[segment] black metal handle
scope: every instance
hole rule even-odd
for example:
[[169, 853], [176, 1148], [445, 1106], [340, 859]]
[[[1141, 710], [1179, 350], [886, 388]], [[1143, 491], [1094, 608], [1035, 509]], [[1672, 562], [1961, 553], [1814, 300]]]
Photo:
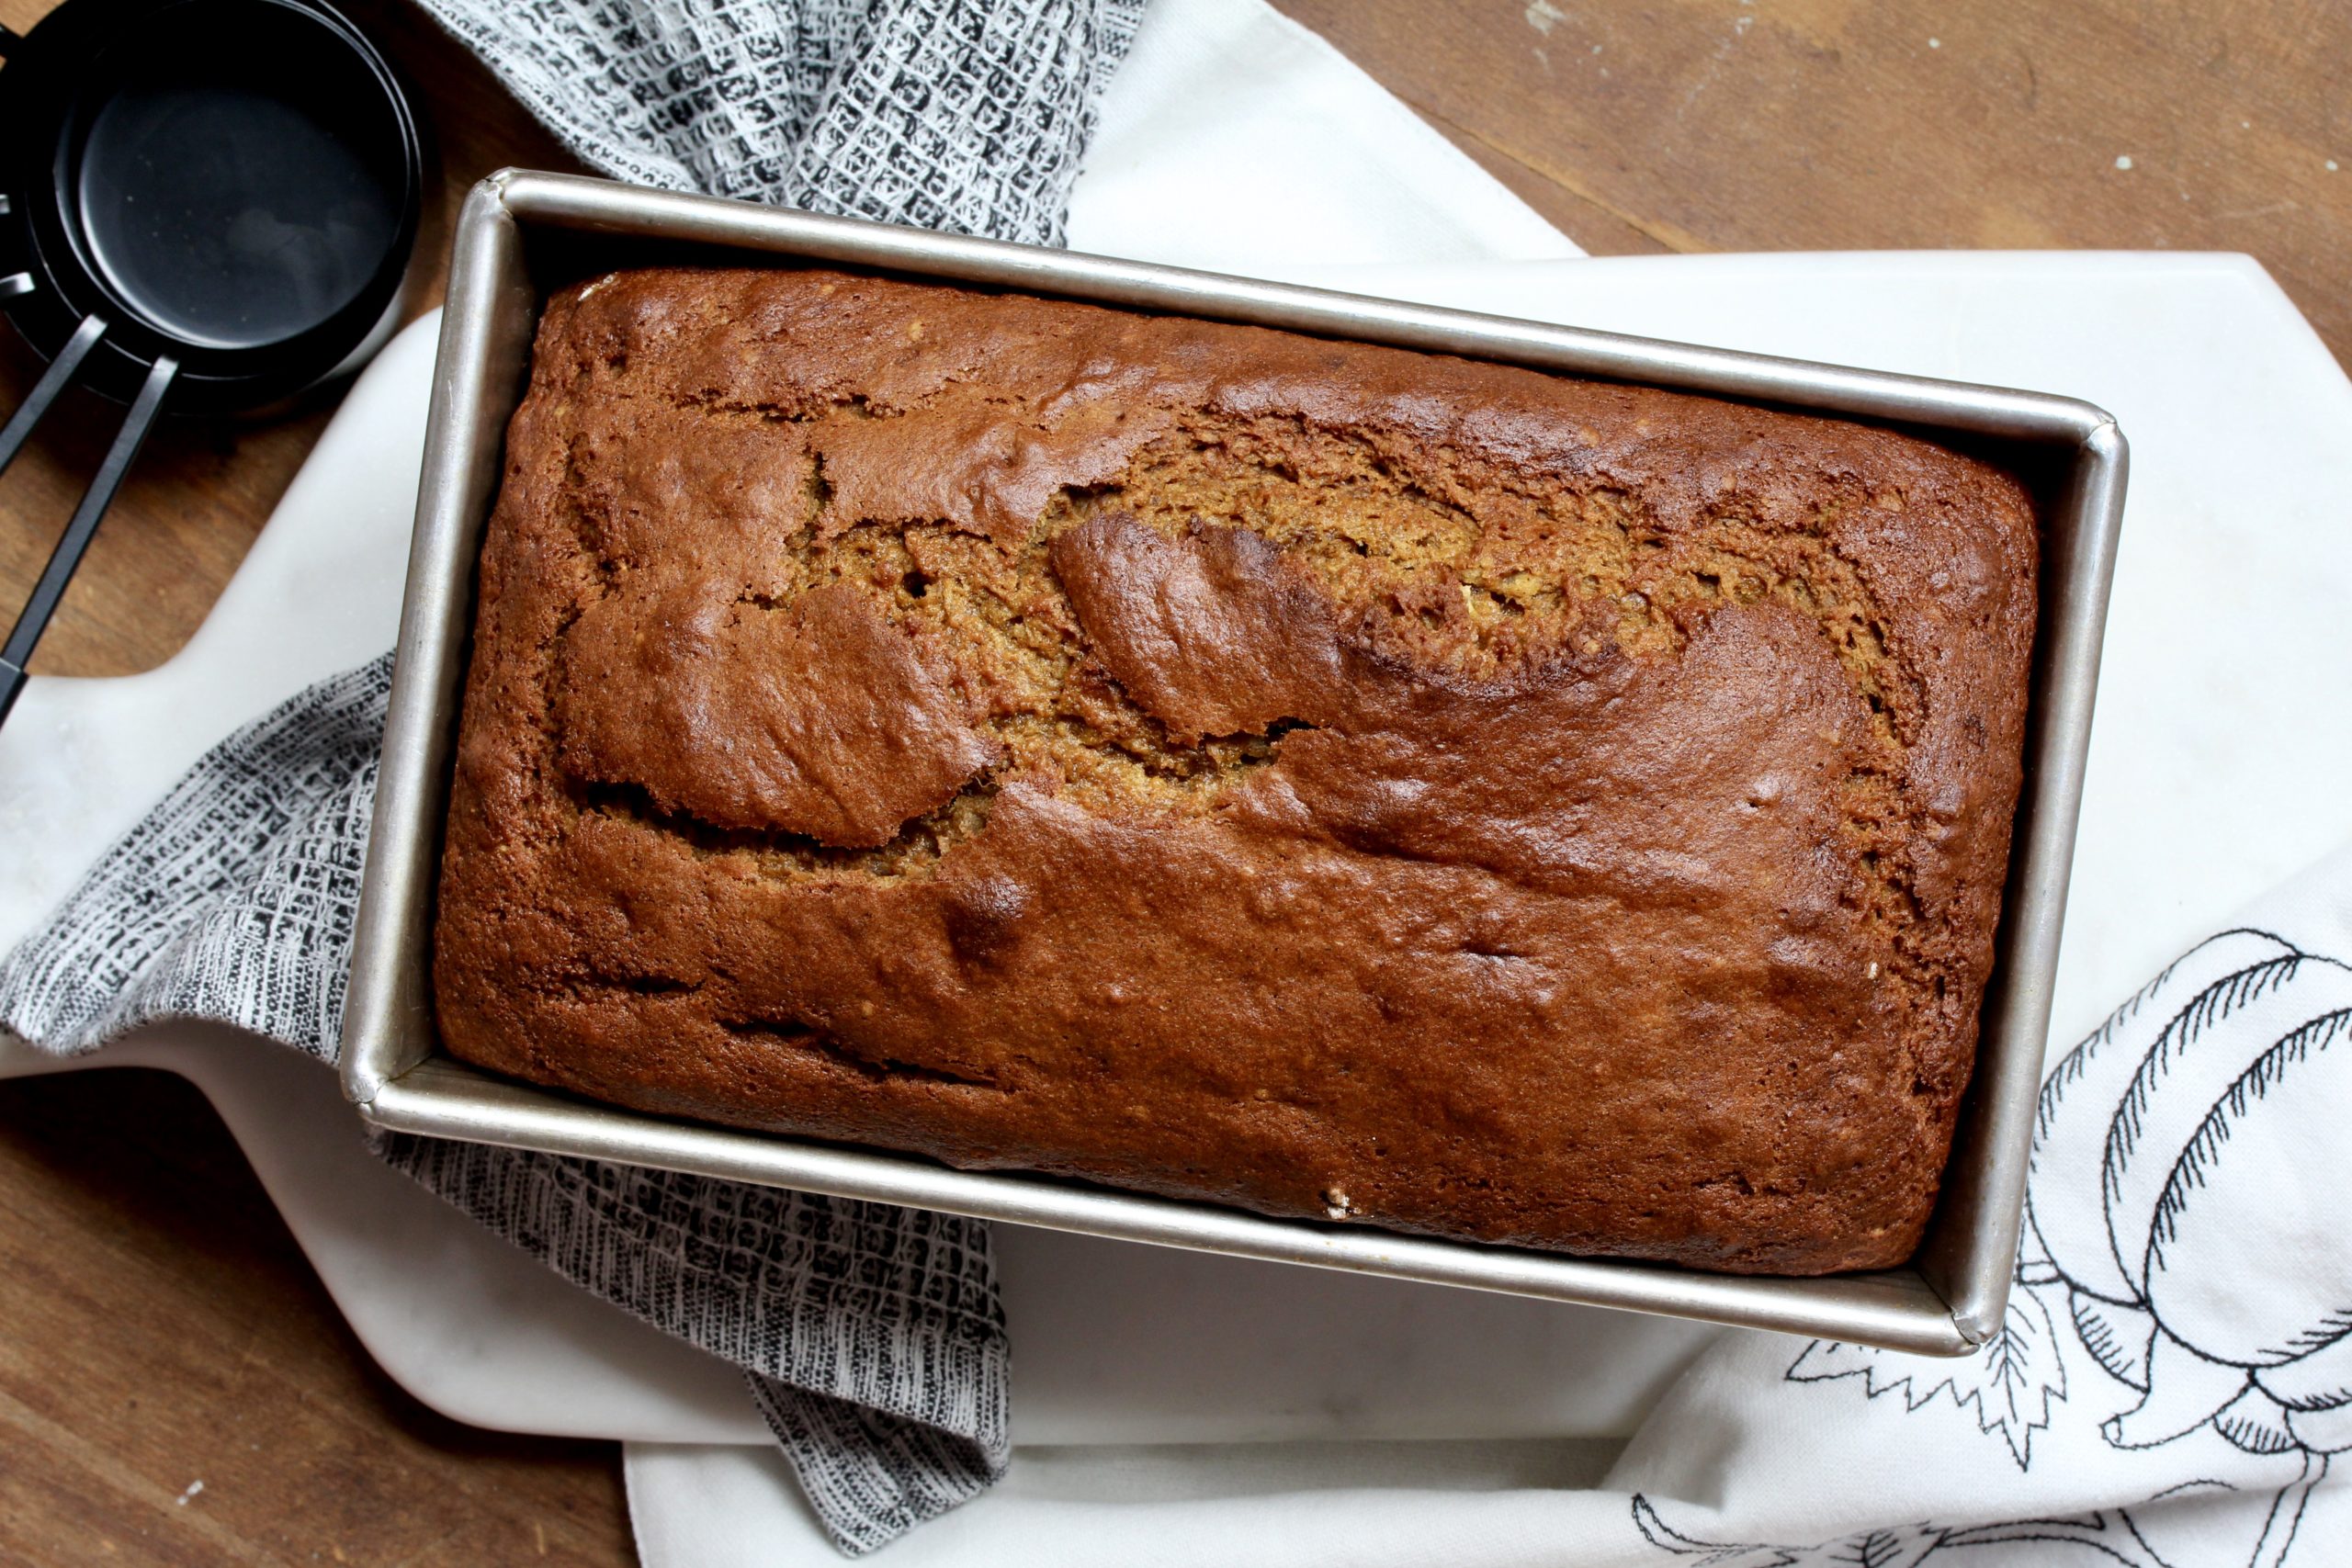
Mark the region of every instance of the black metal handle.
[[[105, 321], [95, 314], [86, 317], [51, 362], [26, 399], [0, 432], [0, 474], [4, 474], [32, 431], [70, 381], [107, 329]], [[1, 288], [14, 279], [0, 279]]]
[[[25, 666], [114, 495], [153, 427], [179, 365], [168, 355], [156, 359], [111, 445], [0, 652], [0, 723], [5, 723], [25, 682]], [[106, 321], [94, 315], [87, 317], [0, 434], [0, 471], [4, 471], [32, 431], [106, 333]]]

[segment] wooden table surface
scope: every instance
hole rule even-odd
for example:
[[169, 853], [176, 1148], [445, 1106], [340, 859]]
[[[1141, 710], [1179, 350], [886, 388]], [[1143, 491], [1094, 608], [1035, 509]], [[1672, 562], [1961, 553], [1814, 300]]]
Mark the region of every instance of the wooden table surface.
[[[1277, 0], [1281, 7], [1326, 37], [1592, 253], [1939, 247], [2234, 250], [2263, 261], [2344, 361], [2352, 347], [2352, 9], [2316, 0], [2083, 0], [2060, 7], [2031, 0], [1655, 0], [1639, 6], [1498, 0]], [[489, 1436], [435, 1417], [384, 1378], [355, 1342], [202, 1097], [166, 1074], [119, 1072], [0, 1085], [0, 1562], [624, 1563], [631, 1555], [613, 1446]], [[33, 664], [37, 672], [134, 673], [166, 659], [198, 625], [326, 421], [323, 404], [262, 424], [182, 421], [159, 430], [114, 508]], [[571, 164], [475, 62], [399, 0], [356, 0], [348, 6], [413, 73], [439, 137], [447, 204], [492, 167]], [[0, 612], [14, 614], [112, 430], [114, 410], [73, 402], [0, 480]], [[0, 330], [0, 407], [13, 407], [40, 367], [14, 335]], [[0, 0], [0, 23], [25, 31], [52, 0]]]

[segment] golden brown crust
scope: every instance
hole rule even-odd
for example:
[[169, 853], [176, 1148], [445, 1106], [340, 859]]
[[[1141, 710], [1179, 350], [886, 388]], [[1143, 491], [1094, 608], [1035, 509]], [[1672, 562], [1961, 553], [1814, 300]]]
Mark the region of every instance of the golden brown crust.
[[668, 270], [613, 275], [550, 302], [488, 538], [435, 936], [439, 1024], [452, 1052], [482, 1066], [659, 1111], [922, 1151], [966, 1167], [1029, 1167], [1270, 1212], [1739, 1271], [1812, 1273], [1897, 1264], [1914, 1249], [1932, 1204], [1973, 1053], [2016, 798], [2034, 605], [2035, 523], [2018, 485], [1974, 460], [1879, 429], [1396, 350], [831, 272]]

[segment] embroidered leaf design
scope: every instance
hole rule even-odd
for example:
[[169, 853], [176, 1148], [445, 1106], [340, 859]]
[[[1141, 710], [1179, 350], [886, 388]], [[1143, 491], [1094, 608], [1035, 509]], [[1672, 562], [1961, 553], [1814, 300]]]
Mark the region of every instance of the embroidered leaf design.
[[[2165, 1562], [2144, 1543], [2125, 1511], [2118, 1510], [2067, 1518], [2026, 1519], [1952, 1530], [1942, 1543], [1956, 1548], [2015, 1543], [2067, 1544], [2089, 1547], [2125, 1568], [2168, 1568]], [[2077, 1562], [2081, 1554], [2069, 1554], [2064, 1561]]]
[[1981, 1430], [1999, 1430], [2022, 1471], [2030, 1466], [2031, 1432], [2050, 1426], [2050, 1401], [2065, 1395], [2064, 1376], [2051, 1314], [2039, 1294], [2026, 1290], [2014, 1290], [2007, 1306], [2002, 1329], [1981, 1357], [1987, 1375], [1979, 1409]]
[[[2123, 1568], [2169, 1568], [2140, 1535], [2128, 1512], [2116, 1509], [2071, 1517], [2028, 1518], [1954, 1529], [1928, 1522], [1871, 1530], [1811, 1546], [1721, 1544], [1696, 1540], [1668, 1528], [1647, 1499], [1638, 1495], [1632, 1500], [1635, 1524], [1652, 1546], [1691, 1562], [1695, 1568], [1917, 1568], [1931, 1557], [1943, 1562], [1945, 1550], [2022, 1544], [2084, 1547]], [[2278, 1568], [2275, 1556], [2258, 1568]], [[2080, 1554], [2068, 1553], [2064, 1561], [2077, 1562]], [[2292, 1536], [2292, 1518], [2282, 1535]]]
[[2021, 1470], [2030, 1468], [2031, 1434], [2051, 1425], [2050, 1401], [2065, 1397], [2065, 1380], [2051, 1312], [2036, 1290], [2020, 1286], [2011, 1293], [2000, 1332], [1972, 1360], [1954, 1362], [1831, 1341], [1815, 1341], [1790, 1366], [1787, 1381], [1805, 1382], [1860, 1377], [1868, 1398], [1900, 1393], [1907, 1410], [1915, 1411], [1943, 1395], [1954, 1405], [1975, 1416], [1980, 1431], [2002, 1438]]
[[1679, 1557], [1693, 1560], [1694, 1568], [1795, 1568], [1800, 1560], [1787, 1549], [1764, 1544], [1747, 1545], [1708, 1542], [1685, 1536], [1667, 1526], [1645, 1496], [1637, 1493], [1631, 1501], [1635, 1526], [1651, 1545]]
[[1799, 1558], [1799, 1564], [1808, 1565], [1817, 1562], [1826, 1568], [1913, 1568], [1945, 1542], [1947, 1532], [1933, 1525], [1918, 1524], [1901, 1528], [1874, 1529], [1814, 1549], [1817, 1555]]
[[1695, 1568], [1914, 1568], [1944, 1543], [1948, 1534], [1942, 1528], [1927, 1523], [1875, 1529], [1809, 1546], [1717, 1543], [1690, 1538], [1667, 1526], [1645, 1497], [1637, 1494], [1633, 1500], [1634, 1522], [1652, 1546], [1690, 1561]]

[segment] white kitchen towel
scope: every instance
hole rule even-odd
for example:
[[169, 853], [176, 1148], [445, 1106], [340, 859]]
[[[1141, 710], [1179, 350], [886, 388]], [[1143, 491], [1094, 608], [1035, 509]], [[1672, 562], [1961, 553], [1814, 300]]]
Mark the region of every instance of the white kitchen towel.
[[[514, 7], [426, 0], [590, 160], [633, 175], [1012, 239], [1054, 240], [1102, 90], [1130, 40], [1142, 0], [551, 0]], [[387, 1160], [561, 1274], [661, 1328], [742, 1366], [754, 1401], [836, 1546], [862, 1553], [971, 1496], [1001, 1473], [1008, 1452], [1008, 1355], [986, 1226], [969, 1220], [511, 1150], [392, 1136], [379, 1145]], [[333, 1059], [390, 673], [390, 656], [312, 687], [220, 743], [102, 861], [52, 919], [0, 964], [0, 1022], [40, 1049], [76, 1054], [160, 1018], [213, 1019]]]
[[[1957, 1361], [1756, 1332], [1724, 1334], [1659, 1403], [1612, 1463], [1588, 1443], [1345, 1445], [1091, 1450], [1023, 1449], [997, 1492], [894, 1551], [903, 1566], [1241, 1563], [1659, 1568], [2336, 1568], [2352, 1552], [2352, 1234], [2343, 1215], [2352, 1156], [2352, 850], [2346, 850], [2216, 929], [2052, 1063], [2036, 1130], [2027, 1238], [2003, 1332], [1980, 1356]], [[819, 1537], [758, 1452], [634, 1446], [628, 1458], [632, 1515], [648, 1567], [765, 1568], [807, 1562]]]

